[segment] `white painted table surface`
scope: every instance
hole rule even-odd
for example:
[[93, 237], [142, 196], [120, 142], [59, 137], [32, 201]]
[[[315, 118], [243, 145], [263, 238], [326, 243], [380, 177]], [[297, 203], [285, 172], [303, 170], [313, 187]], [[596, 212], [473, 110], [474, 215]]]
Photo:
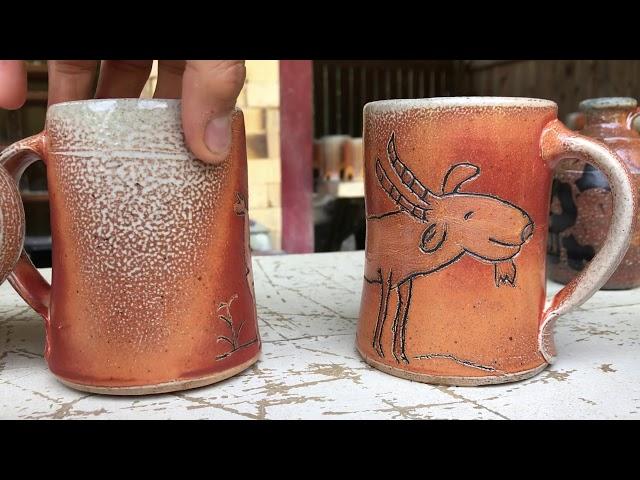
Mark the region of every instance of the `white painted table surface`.
[[[146, 397], [110, 397], [77, 392], [59, 384], [48, 370], [43, 357], [44, 333], [42, 323], [6, 282], [0, 288], [0, 419], [408, 419], [640, 419], [640, 290], [620, 292], [599, 292], [580, 309], [562, 318], [558, 323], [556, 334], [559, 357], [556, 363], [538, 376], [520, 383], [481, 387], [454, 387], [432, 386], [392, 377], [367, 366], [359, 357], [353, 345], [360, 300], [364, 256], [362, 252], [338, 253], [254, 258], [254, 271], [263, 350], [261, 360], [242, 374], [218, 384], [194, 390]], [[550, 284], [549, 293], [559, 290], [559, 285]]]

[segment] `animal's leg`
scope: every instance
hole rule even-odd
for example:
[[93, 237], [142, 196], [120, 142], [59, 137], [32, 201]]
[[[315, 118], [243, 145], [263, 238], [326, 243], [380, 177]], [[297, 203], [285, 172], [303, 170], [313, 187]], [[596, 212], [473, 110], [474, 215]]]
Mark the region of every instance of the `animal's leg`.
[[412, 285], [412, 280], [408, 280], [407, 282], [400, 284], [397, 288], [398, 305], [393, 326], [393, 355], [397, 362], [409, 363], [405, 350], [406, 336], [406, 329], [411, 299]]
[[383, 276], [381, 270], [379, 270], [381, 289], [381, 295], [379, 309], [373, 341], [373, 347], [380, 357], [384, 357], [384, 351], [383, 353], [381, 338], [388, 311], [388, 301], [390, 293], [391, 271], [386, 279]]

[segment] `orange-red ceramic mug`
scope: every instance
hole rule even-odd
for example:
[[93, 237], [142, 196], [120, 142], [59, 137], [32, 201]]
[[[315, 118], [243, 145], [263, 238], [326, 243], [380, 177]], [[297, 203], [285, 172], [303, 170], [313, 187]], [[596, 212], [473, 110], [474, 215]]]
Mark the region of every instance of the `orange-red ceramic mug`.
[[[603, 144], [571, 132], [557, 120], [557, 104], [548, 100], [520, 98], [462, 97], [372, 102], [364, 107], [364, 144], [367, 227], [364, 283], [356, 347], [369, 364], [391, 374], [423, 382], [456, 385], [477, 385], [501, 383], [528, 378], [543, 370], [554, 358], [553, 327], [557, 317], [582, 304], [607, 281], [628, 248], [637, 201], [628, 170], [622, 161]], [[546, 304], [545, 264], [550, 194], [554, 167], [567, 156], [591, 162], [608, 176], [614, 200], [613, 218], [604, 245], [588, 267]]]
[[50, 198], [53, 260], [51, 286], [42, 278], [24, 252], [18, 259], [24, 229], [21, 202], [2, 201], [3, 211], [14, 212], [11, 222], [3, 222], [3, 242], [10, 243], [6, 263], [18, 261], [8, 280], [29, 305], [44, 318], [46, 330], [45, 357], [52, 372], [66, 385], [85, 391], [113, 394], [144, 394], [179, 390], [210, 384], [244, 370], [257, 360], [260, 351], [249, 247], [249, 223], [247, 211], [247, 169], [243, 117], [239, 109], [233, 113], [231, 153], [220, 165], [207, 165], [193, 156], [184, 143], [179, 100], [118, 99], [70, 102], [53, 105], [48, 110], [44, 132], [14, 144], [0, 154], [0, 162], [16, 182], [30, 163], [40, 158], [46, 163]]

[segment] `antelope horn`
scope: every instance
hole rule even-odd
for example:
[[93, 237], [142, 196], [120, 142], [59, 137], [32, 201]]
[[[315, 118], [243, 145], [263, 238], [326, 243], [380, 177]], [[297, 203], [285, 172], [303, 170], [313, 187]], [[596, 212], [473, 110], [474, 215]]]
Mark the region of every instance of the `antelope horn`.
[[404, 186], [412, 192], [426, 208], [429, 204], [429, 197], [433, 195], [433, 194], [398, 157], [395, 142], [395, 133], [392, 133], [387, 146], [387, 153], [389, 161], [394, 170], [395, 173]]
[[376, 175], [381, 186], [391, 199], [404, 211], [415, 217], [421, 221], [428, 221], [427, 213], [430, 209], [427, 203], [424, 207], [414, 203], [403, 194], [398, 189], [388, 176], [379, 159], [376, 159], [376, 168], [375, 166]]

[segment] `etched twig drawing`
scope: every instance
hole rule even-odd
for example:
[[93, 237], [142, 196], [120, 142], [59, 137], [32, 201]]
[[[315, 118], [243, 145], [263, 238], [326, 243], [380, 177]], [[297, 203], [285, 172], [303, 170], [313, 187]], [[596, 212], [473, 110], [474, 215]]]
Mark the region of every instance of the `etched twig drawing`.
[[[372, 342], [378, 356], [384, 357], [381, 338], [388, 315], [389, 298], [392, 291], [396, 292], [397, 306], [392, 325], [392, 353], [397, 362], [409, 363], [405, 350], [406, 330], [414, 280], [446, 268], [466, 254], [479, 261], [494, 265], [494, 281], [497, 288], [503, 284], [515, 287], [517, 274], [515, 259], [524, 243], [533, 235], [534, 223], [525, 211], [512, 203], [489, 194], [459, 192], [462, 185], [480, 176], [480, 168], [470, 163], [460, 163], [450, 167], [443, 179], [440, 192], [436, 193], [423, 184], [399, 157], [395, 146], [395, 134], [392, 133], [387, 145], [387, 155], [391, 176], [378, 158], [375, 164], [375, 172], [379, 185], [396, 205], [395, 209], [366, 217], [369, 238], [384, 238], [393, 243], [389, 248], [368, 252], [365, 280], [371, 284], [380, 284], [381, 292], [378, 316]], [[389, 235], [397, 226], [397, 215], [405, 215], [416, 221], [424, 224], [425, 228], [420, 238], [412, 238], [406, 235]], [[407, 261], [396, 261], [389, 267], [388, 251], [414, 253]]]
[[246, 320], [242, 320], [237, 328], [235, 327], [231, 310], [232, 303], [239, 297], [235, 293], [229, 300], [228, 302], [221, 302], [217, 309], [219, 319], [225, 323], [230, 332], [228, 336], [220, 335], [217, 339], [218, 343], [222, 341], [228, 343], [232, 349], [229, 351], [216, 357], [217, 360], [222, 360], [240, 349], [245, 348], [257, 342], [258, 340], [257, 336], [247, 342], [240, 344], [240, 336]]

